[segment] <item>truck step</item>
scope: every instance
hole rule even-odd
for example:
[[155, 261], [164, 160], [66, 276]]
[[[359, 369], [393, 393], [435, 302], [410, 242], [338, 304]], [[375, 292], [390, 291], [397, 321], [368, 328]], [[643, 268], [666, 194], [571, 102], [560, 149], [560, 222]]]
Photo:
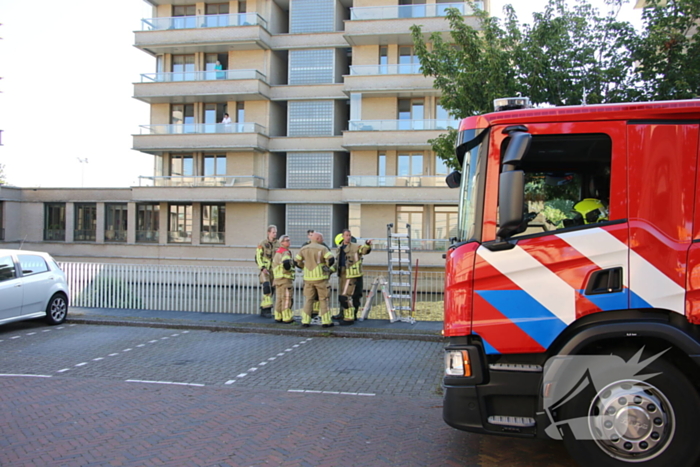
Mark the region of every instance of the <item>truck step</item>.
[[489, 423], [494, 425], [503, 426], [525, 428], [534, 427], [536, 423], [534, 419], [529, 417], [503, 416], [491, 416], [487, 419]]
[[494, 364], [490, 364], [489, 369], [493, 371], [525, 372], [534, 373], [542, 373], [543, 369], [541, 365], [519, 364], [498, 363]]

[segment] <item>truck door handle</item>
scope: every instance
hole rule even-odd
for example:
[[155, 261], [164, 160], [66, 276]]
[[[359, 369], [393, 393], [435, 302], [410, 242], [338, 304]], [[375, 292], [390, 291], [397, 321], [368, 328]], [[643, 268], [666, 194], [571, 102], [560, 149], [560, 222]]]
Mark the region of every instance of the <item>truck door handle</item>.
[[622, 267], [618, 267], [614, 268], [604, 269], [593, 272], [590, 277], [586, 286], [585, 295], [591, 295], [612, 293], [621, 292], [623, 289], [623, 283], [622, 279], [623, 269]]

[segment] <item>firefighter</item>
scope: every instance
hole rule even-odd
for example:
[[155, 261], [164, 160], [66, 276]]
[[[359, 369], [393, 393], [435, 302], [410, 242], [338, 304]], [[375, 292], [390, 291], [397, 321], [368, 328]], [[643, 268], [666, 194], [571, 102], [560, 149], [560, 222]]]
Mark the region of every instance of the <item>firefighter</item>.
[[272, 270], [272, 260], [274, 254], [281, 245], [277, 240], [277, 228], [274, 224], [267, 227], [267, 235], [265, 240], [261, 241], [256, 250], [256, 262], [260, 270], [259, 280], [262, 285], [263, 291], [262, 301], [260, 306], [261, 310], [261, 316], [265, 318], [272, 318], [273, 296], [273, 290], [272, 286], [274, 278]]
[[293, 300], [293, 285], [295, 270], [294, 260], [291, 251], [289, 250], [290, 242], [290, 237], [286, 235], [282, 235], [279, 241], [281, 246], [277, 250], [273, 258], [272, 267], [276, 298], [274, 312], [274, 318], [276, 322], [290, 324], [294, 323], [292, 310]]
[[331, 252], [323, 243], [323, 237], [321, 233], [315, 232], [311, 238], [311, 243], [303, 246], [294, 259], [298, 267], [302, 268], [304, 279], [304, 292], [305, 302], [302, 317], [302, 327], [309, 327], [313, 309], [313, 304], [316, 298], [319, 302], [320, 314], [323, 328], [333, 326], [329, 310], [329, 278], [334, 269], [335, 259]]
[[[362, 279], [362, 265], [363, 257], [371, 252], [372, 240], [366, 240], [364, 244], [360, 245], [352, 242], [353, 237], [350, 230], [346, 229], [342, 231], [342, 242], [339, 247], [337, 253], [337, 262], [340, 279], [339, 284], [339, 299], [342, 316], [339, 317], [341, 325], [352, 325], [357, 317], [357, 312], [359, 311], [362, 294], [361, 281], [358, 285], [358, 280]], [[357, 294], [356, 289], [359, 285], [360, 288]]]

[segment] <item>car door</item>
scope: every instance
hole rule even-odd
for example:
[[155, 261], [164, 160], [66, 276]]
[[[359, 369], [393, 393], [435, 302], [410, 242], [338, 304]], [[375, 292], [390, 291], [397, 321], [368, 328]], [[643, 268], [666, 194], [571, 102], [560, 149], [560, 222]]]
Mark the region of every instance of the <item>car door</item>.
[[23, 297], [22, 278], [18, 276], [15, 264], [12, 256], [0, 256], [0, 320], [19, 316], [21, 312]]
[[21, 314], [24, 315], [45, 311], [46, 306], [55, 280], [55, 275], [50, 269], [42, 256], [30, 254], [18, 254], [18, 259], [23, 279], [23, 304]]

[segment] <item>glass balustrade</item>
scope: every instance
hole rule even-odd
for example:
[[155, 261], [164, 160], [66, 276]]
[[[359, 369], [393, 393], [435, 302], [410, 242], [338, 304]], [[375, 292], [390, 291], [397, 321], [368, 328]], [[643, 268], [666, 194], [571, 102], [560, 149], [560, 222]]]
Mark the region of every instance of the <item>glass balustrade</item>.
[[205, 15], [191, 16], [167, 17], [162, 17], [142, 19], [142, 31], [171, 30], [203, 28], [210, 28], [260, 25], [267, 30], [267, 22], [256, 13], [241, 13], [239, 14]]
[[265, 128], [257, 123], [248, 122], [250, 123], [233, 123], [229, 124], [217, 123], [202, 123], [180, 124], [168, 124], [140, 125], [140, 135], [163, 135], [186, 134], [241, 133], [254, 133], [265, 134]]
[[406, 74], [422, 74], [421, 65], [417, 63], [411, 64], [394, 64], [372, 65], [354, 65], [350, 67], [350, 75], [355, 76], [368, 76], [383, 75]]
[[458, 128], [459, 120], [407, 120], [358, 120], [349, 122], [349, 131], [391, 131], [414, 130], [446, 130], [449, 128]]
[[[371, 7], [357, 7], [351, 8], [351, 20], [383, 20], [388, 19], [411, 18], [438, 17], [446, 16], [446, 10], [449, 8], [455, 8], [466, 16], [475, 14], [469, 4], [460, 2], [460, 3], [423, 4], [405, 5], [395, 5]], [[484, 2], [474, 2], [477, 9], [483, 10], [484, 6]]]
[[348, 176], [348, 187], [443, 187], [447, 187], [445, 180], [445, 176]]
[[195, 186], [208, 187], [234, 187], [265, 188], [265, 179], [257, 176], [139, 176], [139, 186], [144, 187], [150, 186], [161, 187]]
[[[446, 239], [421, 239], [411, 238], [411, 252], [422, 251], [446, 251], [450, 244], [450, 240]], [[373, 250], [387, 250], [387, 238], [372, 238], [372, 246]], [[358, 238], [357, 240], [358, 244], [365, 242], [366, 238]]]
[[136, 242], [143, 243], [159, 243], [159, 230], [136, 230]]
[[184, 81], [204, 81], [227, 80], [257, 80], [266, 81], [266, 76], [256, 70], [211, 70], [207, 71], [168, 72], [154, 73], [147, 73], [141, 74], [141, 83], [181, 82]]

